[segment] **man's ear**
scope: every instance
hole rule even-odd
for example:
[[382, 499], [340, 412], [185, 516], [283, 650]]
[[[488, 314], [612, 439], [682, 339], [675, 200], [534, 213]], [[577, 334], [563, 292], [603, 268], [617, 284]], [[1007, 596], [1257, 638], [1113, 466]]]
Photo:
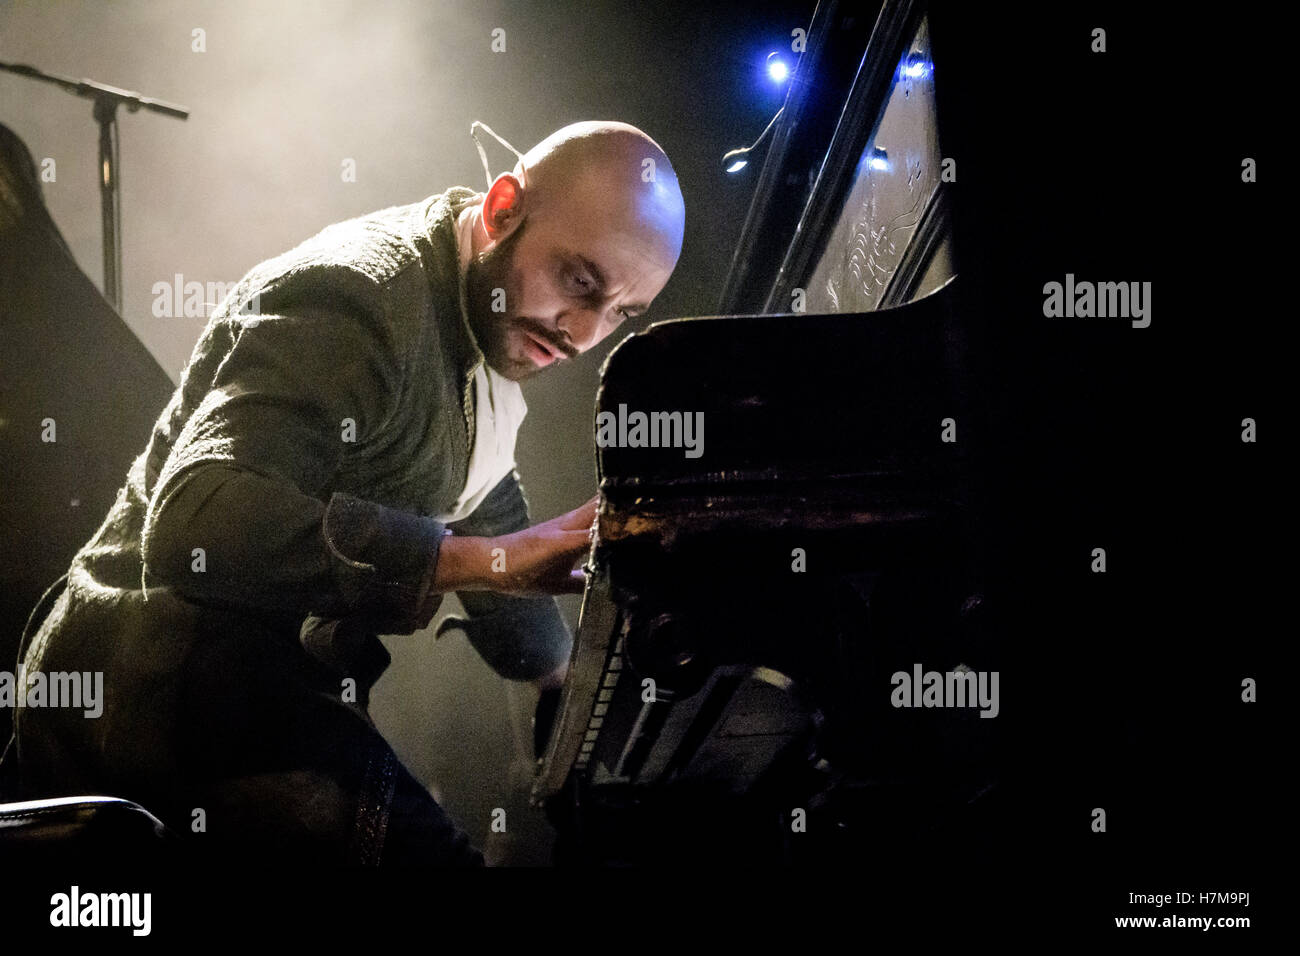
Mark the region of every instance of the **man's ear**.
[[502, 173], [492, 184], [483, 200], [481, 216], [484, 227], [490, 240], [497, 241], [506, 237], [522, 222], [525, 202], [524, 190], [520, 180], [511, 173]]

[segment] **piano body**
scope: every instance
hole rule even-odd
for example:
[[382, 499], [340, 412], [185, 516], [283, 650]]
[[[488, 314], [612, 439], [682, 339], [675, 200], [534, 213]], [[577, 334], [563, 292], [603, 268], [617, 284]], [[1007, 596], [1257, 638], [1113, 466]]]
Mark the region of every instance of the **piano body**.
[[701, 454], [666, 439], [650, 447], [598, 440], [599, 517], [571, 667], [532, 793], [558, 828], [556, 862], [612, 865], [838, 863], [932, 839], [988, 835], [1000, 810], [996, 721], [976, 707], [897, 707], [893, 674], [998, 672], [998, 646], [984, 595], [977, 337], [963, 320], [952, 223], [943, 171], [930, 16], [921, 3], [820, 4], [763, 168], [718, 315], [661, 322], [619, 344], [602, 370], [596, 422], [659, 412], [702, 417]]
[[[145, 449], [152, 426], [175, 388], [165, 371], [80, 267], [45, 205], [35, 162], [19, 135], [0, 124], [0, 662], [0, 670], [12, 670], [18, 657], [20, 639], [30, 617], [38, 622], [60, 590], [56, 589], [78, 549], [92, 536], [112, 504], [135, 457]], [[13, 722], [10, 708], [0, 708], [0, 751], [9, 739]]]

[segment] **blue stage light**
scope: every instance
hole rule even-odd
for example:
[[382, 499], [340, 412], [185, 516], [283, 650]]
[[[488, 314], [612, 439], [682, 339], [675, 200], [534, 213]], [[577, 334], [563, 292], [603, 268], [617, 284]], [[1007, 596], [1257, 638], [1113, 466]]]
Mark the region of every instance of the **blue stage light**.
[[783, 60], [779, 58], [779, 54], [774, 51], [768, 55], [767, 62], [768, 73], [771, 79], [779, 84], [783, 82], [789, 77], [789, 67]]
[[933, 65], [921, 53], [911, 53], [901, 70], [903, 76], [913, 79], [918, 79], [926, 76], [933, 70]]

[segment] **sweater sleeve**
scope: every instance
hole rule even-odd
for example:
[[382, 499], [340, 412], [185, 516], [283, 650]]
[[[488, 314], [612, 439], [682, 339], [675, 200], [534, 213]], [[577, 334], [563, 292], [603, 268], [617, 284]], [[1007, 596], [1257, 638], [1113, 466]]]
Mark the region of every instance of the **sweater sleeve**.
[[350, 442], [362, 443], [376, 434], [394, 411], [402, 384], [404, 357], [378, 290], [367, 289], [367, 280], [333, 271], [317, 296], [262, 295], [262, 304], [280, 308], [279, 313], [232, 317], [212, 325], [187, 371], [212, 369], [210, 382], [182, 383], [204, 391], [176, 439], [153, 489], [143, 533], [143, 587], [165, 585], [191, 600], [288, 615], [373, 613], [389, 621], [396, 632], [425, 610], [444, 528], [440, 522], [330, 489]]
[[[569, 660], [574, 640], [554, 597], [524, 598], [487, 591], [464, 591], [456, 593], [468, 616], [464, 618], [448, 616], [438, 626], [437, 637], [454, 627], [463, 630], [474, 648], [499, 675], [510, 680], [536, 680]], [[529, 525], [529, 512], [517, 471], [512, 471], [489, 494], [469, 516], [448, 526], [453, 534], [476, 536], [496, 536], [521, 530]]]

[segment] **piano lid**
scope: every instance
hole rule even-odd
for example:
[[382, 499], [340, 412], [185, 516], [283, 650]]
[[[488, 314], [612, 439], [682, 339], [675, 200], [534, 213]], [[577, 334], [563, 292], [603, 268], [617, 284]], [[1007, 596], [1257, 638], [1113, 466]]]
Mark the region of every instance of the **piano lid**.
[[[78, 266], [42, 199], [36, 164], [16, 133], [0, 124], [0, 459], [4, 468], [0, 498], [0, 655], [12, 661], [29, 614], [44, 590], [66, 571], [75, 553], [102, 522], [135, 457], [145, 449], [152, 426], [174, 390], [173, 383], [148, 350]], [[54, 420], [56, 442], [42, 441], [45, 420]]]

